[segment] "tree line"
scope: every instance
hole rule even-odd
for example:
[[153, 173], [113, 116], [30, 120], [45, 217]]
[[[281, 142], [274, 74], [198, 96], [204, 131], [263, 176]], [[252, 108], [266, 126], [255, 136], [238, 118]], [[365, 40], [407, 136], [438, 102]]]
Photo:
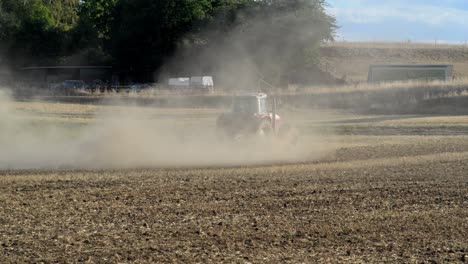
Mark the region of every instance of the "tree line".
[[[316, 64], [317, 56], [317, 46], [322, 40], [332, 39], [336, 27], [334, 18], [325, 12], [325, 0], [0, 0], [0, 62], [8, 63], [11, 67], [54, 65], [111, 65], [116, 69], [142, 74], [155, 73], [160, 74], [173, 72], [226, 70], [246, 68], [259, 74], [279, 76], [285, 72], [291, 74]], [[149, 76], [138, 76], [147, 80]]]

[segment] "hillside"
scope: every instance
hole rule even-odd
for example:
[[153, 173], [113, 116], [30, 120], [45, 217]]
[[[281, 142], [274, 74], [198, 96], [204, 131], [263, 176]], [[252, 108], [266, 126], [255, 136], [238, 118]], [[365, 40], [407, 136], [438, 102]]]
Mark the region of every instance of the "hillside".
[[321, 47], [322, 63], [323, 70], [328, 71], [338, 78], [343, 78], [349, 82], [358, 82], [367, 81], [369, 65], [374, 64], [450, 64], [454, 65], [454, 72], [455, 78], [460, 79], [468, 78], [468, 48], [464, 46], [448, 45], [439, 45], [403, 43], [328, 43]]

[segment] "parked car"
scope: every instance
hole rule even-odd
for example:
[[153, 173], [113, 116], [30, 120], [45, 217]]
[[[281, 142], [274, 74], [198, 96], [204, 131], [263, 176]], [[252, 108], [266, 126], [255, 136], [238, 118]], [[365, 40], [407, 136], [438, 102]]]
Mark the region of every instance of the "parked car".
[[168, 86], [172, 89], [189, 89], [190, 87], [190, 78], [186, 77], [179, 77], [177, 78], [170, 78], [168, 81]]
[[138, 84], [134, 84], [130, 86], [130, 92], [132, 92], [137, 93], [143, 91], [141, 90], [149, 89], [151, 86], [148, 84], [144, 84], [136, 83]]
[[90, 88], [84, 81], [80, 80], [66, 80], [56, 86], [55, 85], [51, 85], [49, 86], [54, 93], [56, 93], [64, 95], [78, 95], [87, 94], [90, 92], [89, 89]]
[[67, 89], [65, 90], [72, 89], [88, 89], [89, 87], [90, 86], [86, 85], [84, 81], [80, 80], [66, 80], [62, 83], [61, 88], [63, 89]]

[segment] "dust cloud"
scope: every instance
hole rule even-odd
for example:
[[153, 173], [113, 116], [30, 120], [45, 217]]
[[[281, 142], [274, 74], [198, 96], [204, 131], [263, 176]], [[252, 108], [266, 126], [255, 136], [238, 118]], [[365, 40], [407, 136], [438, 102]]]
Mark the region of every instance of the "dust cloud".
[[300, 162], [318, 158], [325, 147], [318, 138], [308, 137], [307, 142], [301, 137], [301, 143], [294, 147], [283, 142], [264, 140], [253, 140], [242, 144], [217, 140], [215, 130], [215, 116], [211, 122], [201, 121], [191, 117], [188, 121], [181, 117], [177, 120], [166, 120], [150, 115], [141, 108], [133, 107], [134, 111], [122, 110], [102, 111], [97, 113], [93, 122], [72, 133], [52, 123], [33, 121], [34, 114], [16, 111], [13, 102], [4, 91], [0, 96], [0, 169], [82, 169], [131, 168], [189, 167], [234, 166], [261, 165], [290, 162]]
[[313, 2], [306, 2], [303, 10], [290, 10], [282, 9], [281, 13], [255, 13], [239, 10], [229, 15], [223, 12], [217, 15], [223, 21], [233, 19], [232, 25], [220, 29], [218, 24], [208, 24], [195, 34], [188, 34], [179, 44], [176, 52], [155, 75], [155, 79], [164, 81], [169, 77], [207, 75], [215, 76], [216, 87], [225, 90], [259, 91], [267, 90], [271, 93], [273, 88], [286, 88], [288, 81], [296, 82], [307, 79], [312, 73], [317, 78], [311, 81], [320, 83], [320, 79], [324, 74], [315, 67], [313, 67], [321, 40], [330, 38], [328, 31], [329, 24], [316, 19], [310, 19], [308, 11]]
[[[118, 111], [96, 113], [96, 121], [79, 129], [79, 133], [70, 133], [52, 123], [33, 122], [28, 114], [15, 111], [9, 96], [3, 92], [0, 96], [0, 169], [53, 168], [109, 168], [223, 166], [238, 166], [307, 161], [318, 158], [328, 146], [320, 138], [310, 133], [305, 137], [301, 136], [300, 144], [293, 147], [283, 142], [264, 140], [254, 140], [237, 144], [230, 141], [219, 141], [216, 137], [215, 129], [216, 115], [209, 122], [188, 126], [183, 120], [163, 121], [141, 112], [128, 112]], [[217, 89], [251, 91], [258, 91], [267, 88], [272, 92], [290, 72], [305, 65], [306, 48], [309, 44], [325, 38], [327, 24], [318, 24], [301, 16], [296, 12], [287, 12], [272, 18], [266, 14], [259, 17], [249, 14], [237, 14], [236, 25], [227, 32], [218, 32], [217, 27], [204, 29], [192, 43], [203, 43], [210, 38], [210, 44], [192, 45], [187, 49], [180, 47], [173, 58], [155, 75], [160, 81], [170, 77], [212, 75], [215, 79]], [[191, 123], [199, 122], [194, 118]], [[285, 25], [279, 28], [274, 25]]]

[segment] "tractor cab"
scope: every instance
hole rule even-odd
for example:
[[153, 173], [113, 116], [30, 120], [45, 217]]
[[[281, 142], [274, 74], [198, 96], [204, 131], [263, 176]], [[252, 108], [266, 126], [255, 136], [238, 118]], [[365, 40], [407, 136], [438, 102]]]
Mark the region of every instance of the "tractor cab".
[[224, 113], [219, 116], [216, 122], [217, 134], [220, 139], [231, 138], [238, 142], [245, 140], [246, 137], [255, 138], [270, 138], [273, 136], [280, 138], [290, 138], [292, 142], [296, 142], [297, 134], [288, 124], [283, 124], [280, 116], [276, 114], [276, 100], [274, 97], [271, 103], [273, 109], [269, 112], [267, 105], [267, 95], [263, 93], [253, 93], [247, 94], [233, 96], [232, 111], [228, 113]]
[[248, 94], [239, 96], [235, 96], [233, 100], [233, 112], [237, 114], [261, 115], [268, 115], [267, 102], [267, 95], [262, 93], [257, 94]]

